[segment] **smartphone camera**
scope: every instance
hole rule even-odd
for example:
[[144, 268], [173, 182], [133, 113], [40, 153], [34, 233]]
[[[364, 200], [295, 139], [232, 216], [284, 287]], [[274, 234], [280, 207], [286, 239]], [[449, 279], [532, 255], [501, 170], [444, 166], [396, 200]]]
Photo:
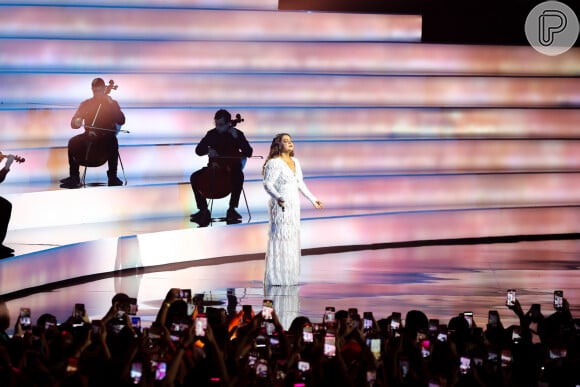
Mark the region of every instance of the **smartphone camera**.
[[516, 289], [509, 289], [507, 290], [506, 301], [506, 306], [511, 307], [515, 305], [516, 297]]
[[85, 305], [81, 303], [74, 304], [73, 317], [82, 319], [85, 315]]
[[463, 313], [464, 319], [467, 321], [468, 325], [469, 328], [473, 328], [473, 312], [469, 311], [467, 311]]
[[391, 322], [390, 326], [392, 331], [398, 331], [400, 327], [401, 321], [401, 314], [398, 312], [393, 312], [391, 318]]
[[492, 327], [497, 327], [499, 322], [499, 315], [497, 311], [495, 310], [490, 310], [488, 313], [488, 325]]
[[559, 310], [561, 310], [563, 307], [563, 291], [561, 290], [555, 290], [554, 293], [554, 309]]
[[381, 342], [379, 338], [374, 338], [370, 339], [370, 350], [371, 352], [374, 356], [376, 360], [379, 360], [381, 356]]
[[328, 331], [325, 335], [324, 342], [324, 355], [327, 357], [333, 357], [336, 355], [335, 336], [335, 335], [329, 332]]
[[521, 338], [521, 333], [520, 335], [521, 329], [520, 331], [520, 326], [514, 326], [512, 332], [512, 342], [516, 344], [520, 342]]
[[133, 362], [131, 368], [130, 372], [130, 376], [134, 384], [139, 384], [141, 380], [142, 376], [142, 363], [140, 362]]
[[436, 336], [439, 324], [439, 320], [437, 319], [430, 319], [428, 323], [428, 328], [429, 336], [433, 337]]
[[198, 336], [205, 336], [207, 327], [207, 317], [204, 315], [198, 315], [195, 320], [195, 335]]
[[130, 298], [129, 301], [127, 313], [132, 316], [136, 315], [138, 310], [137, 299], [135, 298]]
[[30, 308], [20, 308], [19, 320], [22, 330], [26, 331], [32, 329], [31, 312]]
[[313, 328], [311, 324], [306, 324], [303, 328], [303, 342], [308, 343], [312, 343], [313, 341]]
[[272, 319], [273, 307], [273, 301], [269, 299], [265, 299], [263, 300], [262, 311], [262, 317], [266, 320], [270, 320]]
[[141, 331], [141, 317], [137, 316], [131, 316], [131, 325], [133, 326], [134, 330], [140, 333]]
[[471, 367], [471, 360], [469, 357], [461, 356], [460, 359], [459, 369], [462, 375], [463, 374], [467, 374], [469, 371]]
[[334, 325], [335, 323], [335, 308], [330, 306], [325, 308], [324, 319], [325, 320], [323, 320], [326, 325]]
[[308, 372], [310, 369], [310, 363], [306, 361], [298, 361], [298, 365], [297, 366], [299, 371], [304, 372]]

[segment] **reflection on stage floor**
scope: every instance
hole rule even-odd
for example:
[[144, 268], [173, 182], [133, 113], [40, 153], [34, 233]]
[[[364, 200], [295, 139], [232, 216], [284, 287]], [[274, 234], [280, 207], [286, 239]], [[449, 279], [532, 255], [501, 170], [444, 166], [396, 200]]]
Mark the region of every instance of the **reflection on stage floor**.
[[6, 301], [13, 323], [20, 307], [31, 307], [34, 320], [43, 313], [54, 313], [61, 322], [69, 316], [75, 303], [85, 303], [89, 318], [98, 319], [105, 314], [115, 293], [122, 292], [138, 298], [138, 313], [145, 326], [153, 321], [167, 291], [173, 287], [192, 289], [192, 293], [203, 293], [205, 304], [226, 308], [228, 289], [233, 289], [240, 310], [242, 304], [250, 304], [258, 311], [264, 298], [271, 298], [286, 329], [295, 316], [304, 315], [315, 321], [320, 321], [326, 306], [334, 306], [337, 310], [357, 307], [359, 312], [372, 311], [376, 319], [384, 318], [396, 310], [404, 316], [407, 311], [417, 309], [424, 311], [429, 318], [437, 318], [444, 322], [461, 312], [472, 311], [478, 326], [486, 326], [488, 309], [498, 310], [504, 324], [516, 323], [515, 315], [505, 306], [505, 293], [508, 288], [517, 288], [517, 296], [525, 310], [533, 303], [540, 303], [545, 316], [552, 313], [552, 297], [554, 289], [562, 289], [572, 308], [573, 315], [577, 314], [580, 301], [580, 287], [578, 280], [580, 239], [567, 240], [563, 239], [507, 243], [493, 243], [373, 248], [369, 249], [344, 248], [331, 251], [305, 250], [301, 262], [301, 284], [294, 287], [279, 287], [264, 289], [262, 283], [264, 264], [262, 256], [248, 256], [237, 259], [174, 263], [156, 268], [152, 267], [59, 286], [28, 294], [23, 293]]

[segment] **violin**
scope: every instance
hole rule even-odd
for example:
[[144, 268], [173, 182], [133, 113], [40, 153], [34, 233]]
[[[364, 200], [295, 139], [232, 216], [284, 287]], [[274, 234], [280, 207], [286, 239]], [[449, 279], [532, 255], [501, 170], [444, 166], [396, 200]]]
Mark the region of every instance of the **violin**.
[[[231, 184], [231, 170], [229, 166], [220, 165], [216, 160], [219, 159], [245, 159], [245, 157], [235, 156], [219, 156], [215, 157], [212, 157], [207, 167], [204, 167], [200, 176], [199, 184], [198, 188], [206, 199], [220, 199], [230, 194], [232, 189]], [[232, 129], [239, 123], [244, 122], [244, 120], [239, 113], [231, 120], [229, 124]]]
[[12, 155], [10, 154], [6, 155], [1, 152], [0, 153], [0, 161], [4, 159], [4, 158], [8, 158], [12, 156], [15, 162], [16, 161], [17, 163], [21, 163], [25, 162], [25, 158], [16, 155]]

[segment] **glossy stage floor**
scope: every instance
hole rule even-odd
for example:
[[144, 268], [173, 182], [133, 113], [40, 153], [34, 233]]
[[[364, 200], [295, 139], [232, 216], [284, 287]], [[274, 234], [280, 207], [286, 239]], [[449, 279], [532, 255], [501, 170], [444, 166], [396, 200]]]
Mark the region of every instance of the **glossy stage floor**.
[[[452, 238], [418, 241], [380, 242], [389, 223], [389, 215], [339, 216], [331, 212], [305, 210], [303, 214], [302, 231], [305, 246], [317, 246], [312, 241], [316, 235], [340, 234], [339, 229], [356, 231], [361, 243], [304, 248], [301, 264], [301, 282], [299, 286], [264, 289], [262, 285], [264, 262], [265, 214], [256, 214], [251, 221], [235, 225], [216, 223], [211, 227], [200, 229], [191, 223], [183, 229], [192, 245], [201, 240], [207, 243], [206, 254], [189, 254], [191, 259], [179, 258], [178, 250], [188, 250], [183, 246], [159, 245], [159, 239], [151, 246], [144, 236], [113, 239], [117, 272], [105, 272], [93, 267], [98, 256], [107, 250], [105, 237], [96, 254], [87, 253], [91, 242], [58, 247], [0, 261], [3, 289], [13, 287], [14, 291], [5, 293], [13, 323], [20, 307], [31, 307], [34, 319], [44, 313], [54, 313], [61, 322], [70, 314], [75, 303], [84, 303], [90, 318], [97, 319], [104, 315], [115, 292], [124, 292], [138, 299], [138, 313], [145, 326], [153, 320], [167, 290], [172, 287], [192, 289], [192, 293], [203, 293], [206, 304], [226, 307], [228, 287], [235, 289], [239, 310], [242, 304], [252, 304], [256, 310], [264, 297], [273, 298], [286, 329], [294, 317], [304, 314], [314, 321], [319, 321], [326, 306], [334, 306], [337, 310], [357, 307], [360, 313], [371, 310], [377, 319], [385, 317], [395, 310], [404, 314], [411, 309], [423, 310], [429, 318], [437, 318], [444, 322], [461, 312], [473, 311], [477, 325], [483, 326], [486, 322], [488, 309], [498, 309], [504, 324], [515, 323], [514, 314], [504, 306], [506, 288], [515, 288], [520, 301], [525, 309], [532, 303], [540, 303], [545, 314], [552, 313], [552, 292], [562, 288], [576, 315], [580, 301], [580, 284], [578, 280], [580, 239], [574, 234], [478, 238]], [[62, 280], [26, 288], [23, 284], [31, 277], [52, 277]], [[140, 255], [142, 267], [138, 269], [127, 268], [127, 257]], [[52, 256], [61, 254], [66, 263], [60, 264], [44, 255], [44, 264], [39, 259], [47, 250]], [[147, 264], [148, 254], [154, 244], [156, 254], [163, 259]], [[247, 247], [247, 240], [255, 240], [255, 250]], [[174, 220], [183, 225], [190, 222], [182, 220]], [[69, 274], [88, 269], [84, 274]], [[427, 223], [429, 215], [424, 214], [423, 219]], [[171, 227], [161, 222], [158, 227]]]

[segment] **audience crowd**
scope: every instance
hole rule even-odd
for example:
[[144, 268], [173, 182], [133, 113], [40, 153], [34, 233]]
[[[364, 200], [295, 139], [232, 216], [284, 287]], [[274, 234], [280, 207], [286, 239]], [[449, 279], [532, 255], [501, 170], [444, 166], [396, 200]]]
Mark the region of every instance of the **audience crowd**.
[[122, 293], [115, 295], [109, 310], [101, 320], [89, 321], [81, 304], [68, 320], [58, 324], [54, 315], [44, 314], [34, 324], [26, 315], [16, 318], [13, 335], [9, 336], [6, 331], [12, 326], [5, 304], [0, 302], [0, 386], [267, 386], [495, 386], [580, 386], [579, 342], [575, 321], [565, 298], [561, 307], [544, 316], [536, 303], [525, 313], [517, 300], [508, 308], [519, 317], [519, 325], [504, 327], [498, 313], [491, 310], [486, 327], [479, 327], [467, 312], [453, 317], [444, 325], [417, 310], [410, 310], [403, 319], [398, 312], [377, 320], [369, 311], [360, 315], [355, 308], [335, 311], [328, 307], [320, 324], [303, 317], [296, 317], [286, 331], [280, 323], [275, 307], [266, 302], [259, 311], [246, 304], [238, 313], [235, 296], [229, 294], [227, 308], [207, 307], [179, 289], [171, 289], [167, 294], [152, 325], [141, 330], [135, 317], [134, 300]]

